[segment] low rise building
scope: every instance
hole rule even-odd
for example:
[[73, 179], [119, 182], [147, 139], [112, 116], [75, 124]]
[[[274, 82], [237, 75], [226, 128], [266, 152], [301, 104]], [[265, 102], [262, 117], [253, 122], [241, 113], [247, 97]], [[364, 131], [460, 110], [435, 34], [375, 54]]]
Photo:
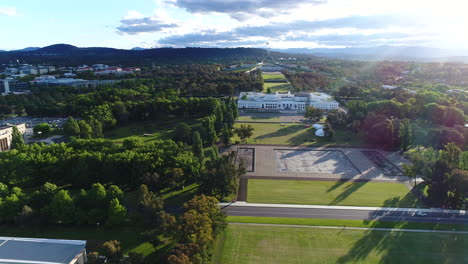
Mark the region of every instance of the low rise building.
[[3, 237], [0, 237], [0, 263], [35, 264], [86, 264], [86, 241], [78, 240], [41, 239], [33, 238]]
[[6, 95], [12, 93], [19, 92], [23, 92], [28, 90], [30, 86], [28, 82], [25, 82], [17, 80], [13, 78], [8, 78], [4, 79], [0, 79], [0, 94], [2, 95]]
[[328, 110], [336, 109], [339, 107], [339, 103], [333, 99], [330, 95], [323, 93], [304, 93], [292, 94], [289, 92], [285, 94], [280, 93], [268, 94], [252, 92], [241, 92], [238, 102], [238, 109], [255, 109], [259, 110], [264, 109], [290, 110], [305, 111], [307, 106], [312, 106], [319, 109]]
[[[0, 151], [5, 151], [10, 150], [11, 146], [13, 130], [13, 126], [14, 128], [16, 126], [20, 133], [24, 136], [26, 132], [26, 126], [23, 122], [23, 124], [15, 125], [4, 125], [0, 126]], [[1, 260], [0, 263], [2, 263]]]
[[33, 81], [29, 82], [33, 85], [50, 86], [68, 86], [79, 87], [94, 88], [100, 86], [110, 85], [115, 84], [119, 80], [88, 80], [68, 78], [57, 78], [54, 76], [46, 75], [44, 76], [36, 77]]

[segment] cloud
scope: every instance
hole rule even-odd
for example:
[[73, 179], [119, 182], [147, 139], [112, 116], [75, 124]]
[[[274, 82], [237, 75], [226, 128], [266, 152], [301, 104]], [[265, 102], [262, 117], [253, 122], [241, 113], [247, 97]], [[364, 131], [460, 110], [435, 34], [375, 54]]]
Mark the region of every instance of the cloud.
[[326, 3], [328, 0], [298, 0], [294, 1], [276, 0], [175, 0], [171, 1], [165, 1], [180, 8], [184, 8], [191, 13], [224, 13], [229, 15], [233, 18], [240, 21], [246, 20], [248, 17], [253, 16], [268, 17], [277, 14], [282, 14], [289, 13], [289, 10], [293, 9], [301, 5], [308, 4], [316, 5]]
[[[352, 45], [364, 45], [367, 43], [372, 43], [393, 44], [410, 38], [417, 39], [411, 33], [395, 31], [395, 28], [404, 27], [408, 28], [409, 19], [402, 17], [397, 18], [390, 16], [356, 16], [352, 17], [325, 20], [321, 21], [296, 21], [288, 23], [273, 23], [266, 25], [259, 25], [241, 26], [228, 31], [220, 31], [209, 30], [181, 35], [175, 35], [163, 38], [158, 41], [161, 45], [180, 46], [193, 46], [202, 45], [221, 46], [225, 47], [230, 45], [235, 46], [257, 43], [262, 44], [266, 42], [309, 42], [317, 44], [330, 46], [335, 45], [345, 46]], [[240, 45], [235, 45], [237, 41]], [[389, 31], [388, 28], [394, 28]]]
[[12, 7], [0, 7], [0, 15], [13, 16], [18, 16], [18, 14], [16, 8]]
[[117, 28], [117, 32], [121, 34], [131, 35], [135, 35], [141, 33], [159, 32], [169, 28], [175, 28], [179, 26], [175, 23], [168, 22], [151, 17], [143, 17], [135, 16], [135, 13], [132, 12], [133, 16], [128, 16], [120, 21], [121, 25]]

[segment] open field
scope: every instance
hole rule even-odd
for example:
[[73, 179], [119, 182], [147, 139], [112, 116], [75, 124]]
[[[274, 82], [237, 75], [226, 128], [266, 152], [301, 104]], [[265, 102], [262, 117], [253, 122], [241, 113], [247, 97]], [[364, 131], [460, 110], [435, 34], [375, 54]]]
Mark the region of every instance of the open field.
[[[315, 129], [306, 127], [302, 124], [285, 124], [263, 123], [252, 123], [251, 125], [254, 129], [252, 137], [247, 140], [247, 144], [264, 144], [287, 145], [310, 145], [319, 146], [330, 145], [353, 146], [361, 146], [366, 145], [366, 142], [359, 136], [346, 129], [335, 129], [335, 137], [331, 139], [315, 136]], [[240, 127], [241, 123], [236, 123], [234, 127]], [[239, 140], [236, 135], [233, 139]]]
[[318, 226], [356, 227], [363, 228], [380, 228], [403, 229], [412, 229], [435, 230], [462, 231], [468, 231], [468, 225], [458, 224], [434, 223], [408, 222], [379, 221], [373, 220], [354, 220], [332, 219], [295, 218], [281, 217], [263, 217], [241, 216], [227, 216], [226, 222], [231, 223], [247, 223], [270, 224], [293, 225]]
[[166, 139], [171, 138], [173, 132], [176, 126], [181, 122], [185, 122], [189, 125], [195, 124], [195, 121], [191, 120], [182, 120], [174, 118], [174, 119], [163, 120], [159, 121], [149, 121], [135, 122], [125, 126], [119, 127], [115, 129], [105, 132], [104, 137], [110, 139], [116, 143], [122, 143], [126, 139], [135, 137], [141, 139], [142, 142], [150, 142], [161, 139]]
[[267, 203], [290, 204], [336, 205], [349, 206], [373, 206], [377, 207], [381, 206], [388, 207], [424, 207], [404, 184], [396, 183], [352, 182], [316, 181], [276, 180], [263, 180], [249, 179], [248, 186], [247, 201], [251, 203]]
[[268, 88], [270, 88], [272, 93], [279, 92], [285, 92], [292, 91], [294, 90], [292, 86], [288, 83], [271, 83], [265, 82], [263, 86], [263, 91], [266, 92]]
[[286, 80], [285, 76], [281, 73], [273, 74], [272, 73], [268, 74], [262, 73], [262, 76], [264, 80], [283, 80], [287, 81]]
[[214, 263], [258, 264], [267, 263], [297, 264], [308, 263], [437, 263], [466, 263], [468, 259], [465, 249], [468, 244], [468, 234], [425, 233], [367, 230], [320, 229], [316, 228], [273, 226], [259, 226], [237, 225], [230, 224], [227, 228], [223, 241], [217, 244], [223, 248], [218, 250]]

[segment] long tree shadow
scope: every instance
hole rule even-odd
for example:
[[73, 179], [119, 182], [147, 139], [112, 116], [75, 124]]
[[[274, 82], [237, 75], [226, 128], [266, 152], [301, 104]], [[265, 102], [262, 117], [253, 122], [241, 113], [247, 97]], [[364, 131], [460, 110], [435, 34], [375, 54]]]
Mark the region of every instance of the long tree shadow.
[[304, 126], [302, 125], [291, 125], [280, 129], [268, 134], [262, 135], [255, 138], [256, 139], [262, 139], [274, 137], [279, 137], [288, 135], [304, 129]]
[[[423, 233], [417, 232], [387, 231], [370, 229], [356, 242], [353, 245], [349, 251], [338, 259], [337, 263], [430, 263], [468, 263], [468, 256], [465, 252], [466, 245], [468, 244], [468, 235], [464, 234]], [[387, 222], [378, 222], [371, 225], [370, 228], [410, 228], [412, 224], [406, 223], [397, 223]], [[354, 232], [351, 230], [342, 232], [340, 235], [346, 235], [346, 232]]]
[[365, 182], [352, 182], [352, 183], [345, 187], [343, 192], [338, 195], [330, 204], [331, 205], [336, 205], [338, 204], [347, 198], [352, 194], [361, 188], [367, 183]]
[[[346, 254], [340, 257], [337, 263], [360, 263], [364, 262], [368, 263], [368, 260], [380, 256], [379, 263], [468, 263], [468, 254], [465, 253], [465, 249], [468, 244], [468, 234], [429, 233], [394, 231], [385, 231], [375, 229], [377, 228], [387, 228], [410, 229], [424, 225], [429, 229], [435, 229], [438, 225], [419, 223], [413, 223], [407, 222], [403, 219], [405, 216], [395, 212], [372, 212], [364, 222], [370, 229], [365, 232], [364, 236], [357, 241]], [[383, 207], [417, 207], [423, 205], [412, 193], [409, 193], [401, 199], [397, 197], [388, 199], [384, 202]], [[391, 215], [403, 218], [394, 220], [390, 222], [381, 219]]]

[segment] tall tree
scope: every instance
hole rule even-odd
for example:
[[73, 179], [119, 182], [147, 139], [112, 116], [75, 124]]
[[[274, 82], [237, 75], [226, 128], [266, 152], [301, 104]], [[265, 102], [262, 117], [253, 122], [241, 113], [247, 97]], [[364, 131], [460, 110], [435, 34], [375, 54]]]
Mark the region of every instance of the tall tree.
[[95, 138], [102, 138], [103, 136], [103, 126], [101, 122], [92, 116], [88, 119], [88, 123], [91, 127], [92, 131], [92, 137]]
[[205, 158], [204, 153], [204, 151], [202, 141], [200, 135], [198, 131], [195, 131], [193, 134], [193, 138], [192, 140], [193, 144], [192, 146], [194, 155], [198, 158], [201, 165], [203, 166]]
[[124, 223], [127, 211], [125, 207], [121, 205], [118, 199], [116, 198], [115, 198], [111, 200], [109, 204], [107, 216], [108, 216], [106, 224], [112, 226], [116, 225], [120, 225]]
[[12, 131], [12, 139], [10, 147], [12, 149], [18, 149], [25, 145], [24, 139], [23, 137], [16, 126], [13, 126]]
[[70, 136], [78, 137], [80, 133], [80, 128], [78, 123], [73, 117], [69, 116], [66, 122], [65, 122], [63, 126], [65, 135]]
[[434, 166], [432, 177], [431, 177], [429, 182], [428, 197], [432, 202], [434, 206], [440, 207], [445, 206], [447, 202], [448, 196], [449, 187], [448, 180], [448, 173], [450, 172], [450, 168], [448, 164], [444, 161], [438, 160]]
[[79, 136], [84, 139], [88, 139], [92, 137], [93, 133], [91, 126], [84, 120], [79, 120], [78, 123], [80, 131]]
[[235, 119], [239, 117], [238, 108], [238, 107], [234, 99], [231, 98], [230, 101], [230, 107], [232, 110], [234, 118]]
[[234, 129], [234, 133], [238, 135], [241, 140], [242, 141], [244, 142], [253, 135], [254, 128], [250, 125], [242, 125], [239, 127]]
[[55, 222], [66, 223], [70, 223], [74, 222], [74, 214], [75, 210], [74, 207], [74, 203], [67, 190], [59, 190], [53, 198], [49, 207], [51, 214], [52, 218]]
[[401, 150], [405, 151], [409, 149], [413, 143], [413, 130], [409, 119], [404, 119], [400, 122], [399, 131], [399, 138], [400, 146]]
[[304, 117], [309, 119], [310, 122], [316, 122], [320, 120], [322, 118], [323, 112], [321, 109], [316, 108], [312, 106], [307, 106], [306, 109], [306, 113], [305, 111]]

